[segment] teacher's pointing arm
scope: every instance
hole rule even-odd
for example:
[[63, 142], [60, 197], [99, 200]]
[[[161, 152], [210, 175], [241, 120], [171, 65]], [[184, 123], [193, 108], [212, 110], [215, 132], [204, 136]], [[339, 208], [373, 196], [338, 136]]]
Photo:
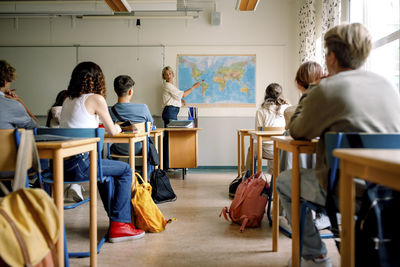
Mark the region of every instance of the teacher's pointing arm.
[[[196, 82], [196, 83], [192, 85], [192, 87], [184, 91], [183, 96], [184, 97], [185, 97], [190, 94], [193, 90], [194, 89], [200, 86], [201, 83], [200, 82]], [[203, 79], [202, 81], [204, 81]]]

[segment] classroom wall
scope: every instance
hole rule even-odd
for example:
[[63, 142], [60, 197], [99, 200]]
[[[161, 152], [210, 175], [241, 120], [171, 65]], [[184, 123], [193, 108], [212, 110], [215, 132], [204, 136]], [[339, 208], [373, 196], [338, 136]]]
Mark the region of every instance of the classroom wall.
[[[58, 91], [67, 87], [71, 71], [77, 62], [91, 60], [99, 64], [105, 73], [108, 91], [107, 101], [110, 106], [117, 100], [112, 90], [112, 81], [118, 74], [129, 74], [136, 80], [134, 102], [146, 103], [155, 117], [161, 116], [161, 70], [164, 65], [170, 65], [176, 69], [176, 54], [256, 54], [256, 102], [258, 107], [263, 99], [265, 87], [272, 82], [277, 82], [283, 85], [285, 95], [291, 103], [297, 103], [299, 95], [294, 85], [293, 79], [298, 66], [297, 46], [297, 0], [264, 0], [259, 3], [256, 12], [239, 12], [235, 10], [235, 1], [220, 1], [198, 1], [198, 6], [204, 9], [199, 18], [192, 20], [170, 19], [166, 20], [142, 19], [140, 30], [135, 25], [135, 21], [121, 20], [83, 20], [64, 17], [54, 18], [19, 19], [17, 25], [14, 19], [0, 19], [0, 58], [8, 60], [17, 70], [18, 78], [12, 86], [36, 115], [44, 115], [53, 102]], [[201, 107], [199, 111], [199, 126], [204, 129], [199, 132], [199, 166], [233, 166], [237, 164], [236, 128], [254, 128], [254, 115], [257, 107], [232, 107], [228, 108], [216, 107], [211, 108]], [[211, 13], [216, 2], [216, 10], [222, 14], [221, 24], [217, 26], [211, 25], [210, 20]], [[182, 108], [179, 118], [185, 118], [188, 109]]]

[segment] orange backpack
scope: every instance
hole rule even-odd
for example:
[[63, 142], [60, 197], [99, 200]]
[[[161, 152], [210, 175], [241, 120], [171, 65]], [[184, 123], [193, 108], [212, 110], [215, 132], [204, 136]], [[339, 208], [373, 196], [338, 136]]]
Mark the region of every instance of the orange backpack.
[[248, 179], [241, 183], [238, 187], [234, 198], [230, 206], [230, 208], [224, 207], [221, 212], [220, 216], [223, 214], [226, 220], [229, 221], [227, 215], [228, 214], [232, 222], [236, 223], [241, 225], [240, 232], [243, 232], [246, 226], [251, 227], [256, 227], [260, 226], [263, 217], [265, 212], [265, 209], [268, 199], [267, 193], [269, 189], [269, 185], [267, 181], [262, 178], [263, 174], [262, 172], [258, 172], [258, 173], [252, 176]]

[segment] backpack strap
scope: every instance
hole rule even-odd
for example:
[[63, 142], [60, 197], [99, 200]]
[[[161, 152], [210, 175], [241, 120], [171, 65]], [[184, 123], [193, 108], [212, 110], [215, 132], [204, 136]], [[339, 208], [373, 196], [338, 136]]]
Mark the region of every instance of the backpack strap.
[[21, 234], [12, 218], [1, 208], [0, 209], [0, 214], [4, 217], [11, 227], [16, 237], [18, 242], [21, 249], [22, 254], [24, 259], [25, 265], [25, 266], [30, 267], [32, 267], [32, 265], [29, 254], [27, 249], [26, 244]]
[[123, 119], [118, 113], [115, 108], [115, 106], [112, 106], [111, 109], [113, 113], [118, 120], [122, 122], [125, 121], [127, 121]]
[[248, 216], [247, 215], [243, 215], [239, 218], [242, 219], [243, 219], [240, 229], [240, 232], [243, 232], [244, 231], [247, 224], [249, 220]]
[[227, 207], [224, 207], [221, 212], [219, 216], [220, 218], [222, 214], [223, 216], [224, 214], [224, 218], [229, 222], [229, 220], [227, 214], [228, 212], [229, 214], [228, 209]]
[[46, 228], [42, 220], [34, 207], [32, 203], [27, 196], [24, 190], [18, 190], [17, 192], [21, 197], [26, 206], [30, 212], [35, 222], [39, 228], [51, 252], [55, 266], [58, 266], [58, 264], [55, 245], [52, 240], [49, 233]]

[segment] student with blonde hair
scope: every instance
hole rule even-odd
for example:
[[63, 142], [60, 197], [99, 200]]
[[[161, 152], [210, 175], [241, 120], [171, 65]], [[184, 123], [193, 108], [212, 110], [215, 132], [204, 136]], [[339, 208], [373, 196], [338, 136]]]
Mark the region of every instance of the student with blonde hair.
[[[305, 93], [307, 89], [316, 84], [320, 79], [324, 77], [324, 72], [322, 66], [316, 62], [312, 61], [307, 61], [300, 65], [297, 71], [295, 79], [296, 85], [301, 94]], [[297, 105], [288, 107], [285, 111], [284, 115], [286, 123], [286, 130], [288, 127], [289, 121], [297, 107]]]
[[[329, 74], [327, 78], [321, 79], [319, 83], [302, 95], [298, 106], [289, 123], [290, 134], [295, 139], [305, 139], [310, 140], [319, 136], [316, 155], [317, 160], [315, 169], [300, 169], [301, 180], [301, 199], [325, 206], [327, 190], [329, 166], [327, 166], [327, 158], [325, 146], [325, 132], [375, 132], [379, 133], [400, 132], [400, 97], [398, 91], [384, 78], [377, 74], [359, 69], [368, 57], [372, 46], [371, 37], [367, 29], [360, 23], [339, 25], [332, 28], [325, 34], [324, 39], [326, 51], [326, 64]], [[327, 249], [320, 237], [319, 232], [313, 222], [311, 212], [307, 212], [305, 221], [302, 256], [302, 266], [332, 266], [332, 262], [327, 256]], [[282, 204], [291, 221], [291, 183], [292, 174], [290, 169], [281, 173], [277, 179], [277, 189]]]

